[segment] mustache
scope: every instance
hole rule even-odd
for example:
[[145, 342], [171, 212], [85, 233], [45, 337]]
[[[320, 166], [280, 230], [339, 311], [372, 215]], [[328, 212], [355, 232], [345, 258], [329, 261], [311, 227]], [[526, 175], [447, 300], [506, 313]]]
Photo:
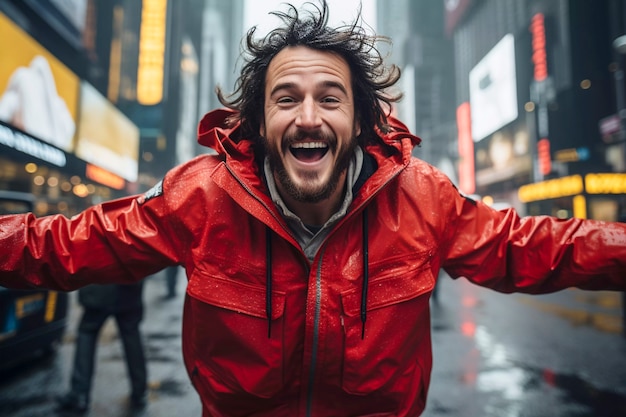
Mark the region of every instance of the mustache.
[[331, 146], [334, 146], [336, 142], [335, 136], [330, 132], [326, 132], [321, 129], [311, 130], [306, 130], [298, 129], [294, 131], [286, 133], [283, 139], [284, 145], [289, 146], [294, 143], [299, 142], [306, 140], [322, 141], [327, 143]]

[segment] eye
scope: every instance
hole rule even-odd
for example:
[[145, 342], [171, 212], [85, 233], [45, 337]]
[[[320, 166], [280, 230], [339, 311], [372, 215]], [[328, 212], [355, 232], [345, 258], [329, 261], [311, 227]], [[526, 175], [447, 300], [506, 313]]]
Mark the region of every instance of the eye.
[[321, 103], [328, 104], [336, 104], [340, 103], [340, 101], [337, 97], [333, 96], [327, 96], [323, 98], [322, 97]]
[[282, 96], [284, 97], [279, 97], [276, 101], [276, 103], [281, 104], [287, 104], [295, 102], [294, 98], [289, 96]]

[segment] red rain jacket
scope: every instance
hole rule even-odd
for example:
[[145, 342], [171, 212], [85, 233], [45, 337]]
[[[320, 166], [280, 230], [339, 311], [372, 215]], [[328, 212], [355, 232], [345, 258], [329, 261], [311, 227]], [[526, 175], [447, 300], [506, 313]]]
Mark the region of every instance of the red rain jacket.
[[137, 280], [176, 262], [186, 267], [188, 283], [183, 322], [183, 352], [187, 371], [203, 402], [203, 416], [334, 416], [417, 416], [424, 410], [432, 363], [429, 300], [440, 266], [454, 277], [463, 276], [476, 283], [503, 292], [545, 293], [572, 286], [590, 289], [626, 289], [626, 225], [539, 217], [520, 218], [511, 210], [497, 211], [462, 196], [443, 174], [410, 154], [419, 140], [393, 119], [393, 131], [365, 147], [366, 167], [347, 215], [337, 223], [310, 264], [267, 192], [253, 150], [253, 142], [239, 138], [239, 127], [223, 128], [227, 110], [210, 112], [200, 124], [198, 141], [217, 150], [218, 156], [203, 155], [170, 171], [161, 184], [146, 194], [95, 205], [70, 220], [60, 216], [36, 219], [31, 215], [0, 217], [0, 284], [15, 287], [32, 284], [70, 291], [86, 284]]

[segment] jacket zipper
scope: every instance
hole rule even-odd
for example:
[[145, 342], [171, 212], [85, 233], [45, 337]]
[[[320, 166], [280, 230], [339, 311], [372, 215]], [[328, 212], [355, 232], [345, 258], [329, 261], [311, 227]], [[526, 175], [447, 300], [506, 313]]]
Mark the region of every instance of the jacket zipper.
[[313, 392], [315, 377], [315, 370], [316, 366], [319, 341], [319, 326], [321, 310], [321, 272], [322, 260], [324, 256], [324, 249], [323, 249], [318, 261], [316, 272], [315, 306], [313, 328], [313, 341], [309, 373], [306, 404], [306, 416], [311, 417], [312, 413], [312, 408]]

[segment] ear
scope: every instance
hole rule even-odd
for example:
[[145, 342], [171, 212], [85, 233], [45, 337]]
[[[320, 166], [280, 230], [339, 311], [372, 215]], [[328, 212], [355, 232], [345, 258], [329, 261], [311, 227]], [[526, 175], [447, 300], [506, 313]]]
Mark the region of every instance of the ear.
[[261, 137], [265, 137], [265, 128], [264, 121], [261, 121], [260, 123], [259, 130], [259, 134]]
[[355, 120], [354, 133], [355, 131], [355, 137], [357, 137], [361, 134], [361, 130], [360, 121]]

